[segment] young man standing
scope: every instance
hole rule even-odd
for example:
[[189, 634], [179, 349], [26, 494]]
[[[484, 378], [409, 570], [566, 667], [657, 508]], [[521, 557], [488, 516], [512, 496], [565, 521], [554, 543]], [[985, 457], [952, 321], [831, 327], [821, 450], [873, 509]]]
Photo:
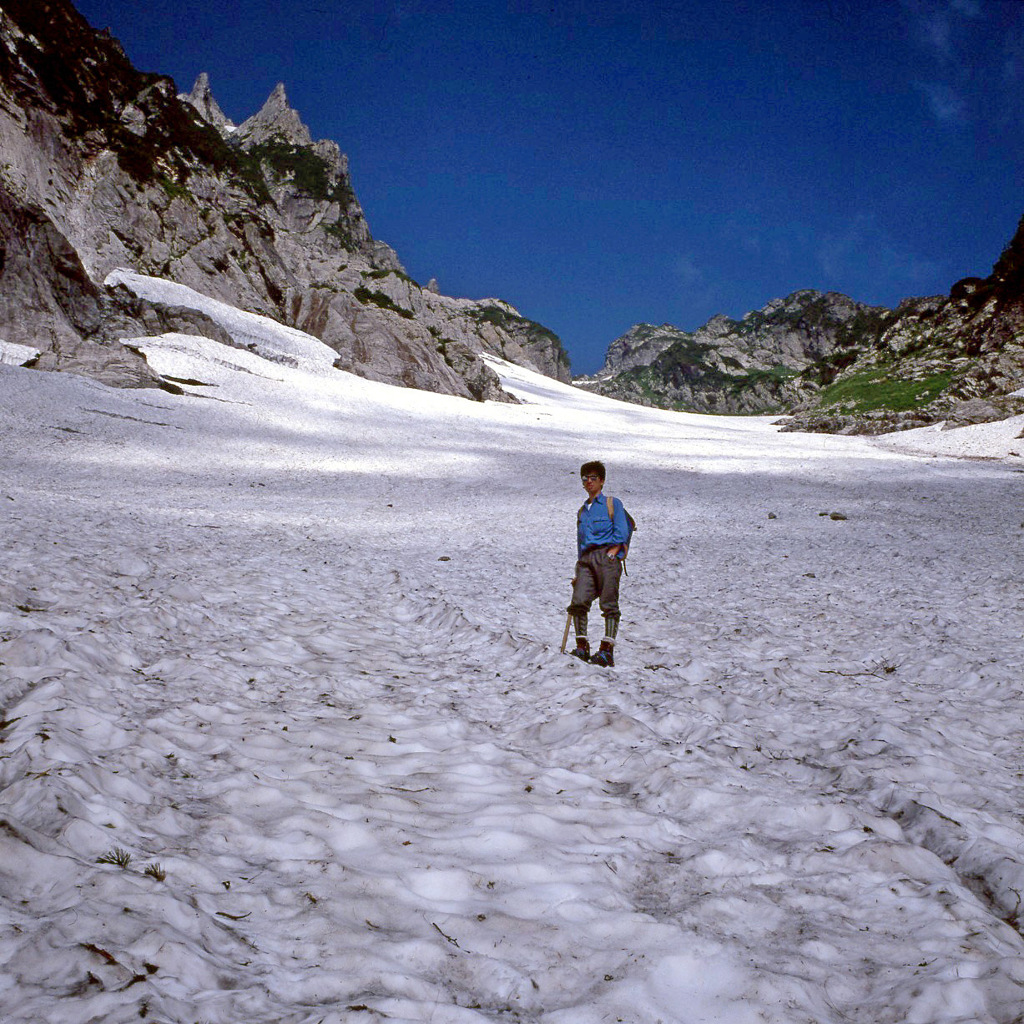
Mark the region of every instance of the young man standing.
[[[582, 484], [589, 497], [579, 511], [577, 532], [578, 556], [573, 583], [572, 601], [567, 610], [572, 615], [575, 625], [576, 649], [571, 654], [581, 660], [605, 667], [614, 666], [613, 651], [620, 618], [618, 598], [625, 548], [629, 538], [628, 520], [622, 503], [618, 498], [608, 499], [602, 493], [606, 475], [604, 463], [593, 461], [584, 464], [580, 469]], [[588, 612], [596, 597], [605, 623], [605, 634], [596, 653], [591, 657], [588, 636]]]

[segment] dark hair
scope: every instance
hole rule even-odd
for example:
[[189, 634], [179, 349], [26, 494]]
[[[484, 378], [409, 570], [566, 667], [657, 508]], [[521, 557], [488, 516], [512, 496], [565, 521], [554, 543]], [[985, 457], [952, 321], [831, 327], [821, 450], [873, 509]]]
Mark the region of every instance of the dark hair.
[[597, 475], [603, 483], [606, 478], [606, 470], [604, 464], [599, 461], [591, 461], [585, 463], [581, 466], [580, 473], [581, 477], [591, 474]]

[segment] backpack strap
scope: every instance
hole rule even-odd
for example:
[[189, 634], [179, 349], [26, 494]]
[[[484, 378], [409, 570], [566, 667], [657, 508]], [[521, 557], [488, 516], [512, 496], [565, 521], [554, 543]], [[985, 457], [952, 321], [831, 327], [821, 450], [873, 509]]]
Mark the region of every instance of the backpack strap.
[[[606, 496], [607, 510], [610, 521], [614, 522], [614, 511], [613, 498], [610, 496]], [[628, 556], [629, 544], [625, 543], [620, 545], [622, 553], [622, 559], [623, 563]], [[625, 565], [623, 564], [623, 568], [625, 569]]]

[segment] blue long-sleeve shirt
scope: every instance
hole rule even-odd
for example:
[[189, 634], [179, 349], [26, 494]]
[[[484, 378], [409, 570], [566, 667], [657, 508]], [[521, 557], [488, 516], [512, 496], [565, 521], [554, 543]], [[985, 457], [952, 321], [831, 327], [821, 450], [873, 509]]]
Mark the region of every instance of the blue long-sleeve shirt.
[[[595, 499], [584, 504], [579, 514], [577, 535], [578, 547], [578, 555], [582, 555], [589, 548], [626, 544], [629, 536], [628, 524], [622, 502], [617, 498], [612, 498], [613, 510], [613, 518], [608, 517], [608, 499], [600, 493]], [[621, 549], [617, 556], [624, 557]]]

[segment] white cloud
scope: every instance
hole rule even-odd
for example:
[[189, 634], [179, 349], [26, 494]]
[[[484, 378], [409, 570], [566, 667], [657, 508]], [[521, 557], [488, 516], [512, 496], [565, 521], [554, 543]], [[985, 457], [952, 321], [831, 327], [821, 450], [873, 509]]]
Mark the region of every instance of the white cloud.
[[943, 62], [952, 62], [956, 56], [957, 48], [956, 41], [961, 21], [979, 19], [984, 15], [978, 0], [901, 0], [901, 6], [910, 14], [912, 31], [918, 42], [926, 50]]
[[945, 12], [936, 12], [922, 20], [919, 27], [925, 42], [943, 60], [951, 59], [953, 52], [951, 41], [951, 27], [949, 19]]
[[969, 122], [970, 116], [967, 102], [952, 86], [944, 82], [915, 82], [914, 87], [925, 96], [930, 112], [935, 119], [944, 125], [964, 125]]

